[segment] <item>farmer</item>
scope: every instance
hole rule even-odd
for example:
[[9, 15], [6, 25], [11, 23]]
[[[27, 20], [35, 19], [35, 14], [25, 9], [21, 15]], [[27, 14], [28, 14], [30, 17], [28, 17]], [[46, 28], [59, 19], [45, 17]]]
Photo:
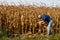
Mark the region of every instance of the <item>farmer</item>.
[[47, 37], [50, 33], [50, 30], [52, 26], [53, 21], [52, 20], [49, 15], [45, 14], [41, 14], [43, 15], [38, 15], [38, 18], [43, 20], [39, 21], [41, 25], [42, 24], [45, 24], [46, 21], [48, 23], [47, 32]]

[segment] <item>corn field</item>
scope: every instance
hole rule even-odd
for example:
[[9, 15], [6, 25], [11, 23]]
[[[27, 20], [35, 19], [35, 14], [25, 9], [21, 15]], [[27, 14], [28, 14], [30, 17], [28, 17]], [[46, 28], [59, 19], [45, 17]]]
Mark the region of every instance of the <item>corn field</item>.
[[37, 16], [42, 14], [45, 13], [49, 15], [53, 20], [53, 25], [51, 29], [51, 33], [53, 34], [56, 33], [60, 33], [60, 8], [56, 8], [52, 7], [53, 8], [43, 6], [41, 7], [25, 6], [21, 6], [23, 5], [17, 6], [6, 6], [0, 5], [0, 29], [6, 32], [6, 34], [10, 35], [17, 34], [21, 35], [24, 34], [31, 32], [33, 34], [39, 33], [39, 34], [43, 33], [41, 34], [46, 34], [47, 30], [47, 24], [43, 25], [40, 25], [38, 22], [39, 20]]

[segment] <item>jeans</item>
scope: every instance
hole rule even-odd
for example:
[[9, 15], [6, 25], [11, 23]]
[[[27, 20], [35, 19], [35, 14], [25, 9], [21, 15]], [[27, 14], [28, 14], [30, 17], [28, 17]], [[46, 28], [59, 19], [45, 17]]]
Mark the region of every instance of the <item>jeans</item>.
[[47, 37], [50, 33], [50, 30], [52, 26], [53, 22], [51, 19], [49, 23], [48, 22], [47, 33]]

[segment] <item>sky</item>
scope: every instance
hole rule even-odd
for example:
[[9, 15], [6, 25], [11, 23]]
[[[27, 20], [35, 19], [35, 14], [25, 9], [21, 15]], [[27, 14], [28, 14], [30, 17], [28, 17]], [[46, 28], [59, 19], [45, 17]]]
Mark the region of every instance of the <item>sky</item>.
[[0, 4], [5, 4], [12, 5], [16, 4], [17, 5], [21, 4], [24, 5], [22, 4], [27, 5], [34, 5], [32, 4], [38, 5], [43, 4], [41, 5], [47, 4], [45, 5], [50, 6], [55, 5], [60, 6], [60, 0], [0, 0]]

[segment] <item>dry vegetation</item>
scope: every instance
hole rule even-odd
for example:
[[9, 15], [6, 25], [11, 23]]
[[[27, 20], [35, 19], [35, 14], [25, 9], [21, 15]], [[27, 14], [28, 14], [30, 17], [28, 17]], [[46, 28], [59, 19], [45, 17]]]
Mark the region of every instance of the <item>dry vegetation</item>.
[[5, 30], [8, 35], [12, 34], [10, 35], [19, 34], [17, 35], [29, 33], [36, 34], [37, 33], [42, 34], [40, 33], [46, 34], [46, 29], [47, 25], [46, 24], [42, 26], [37, 23], [39, 21], [37, 17], [39, 14], [46, 13], [52, 18], [54, 22], [52, 28], [51, 27], [51, 32], [52, 34], [56, 33], [60, 33], [60, 8], [52, 8], [46, 7], [42, 6], [44, 7], [40, 7], [26, 6], [17, 6], [19, 7], [15, 6], [6, 6], [0, 5], [0, 30], [1, 28], [4, 32]]

